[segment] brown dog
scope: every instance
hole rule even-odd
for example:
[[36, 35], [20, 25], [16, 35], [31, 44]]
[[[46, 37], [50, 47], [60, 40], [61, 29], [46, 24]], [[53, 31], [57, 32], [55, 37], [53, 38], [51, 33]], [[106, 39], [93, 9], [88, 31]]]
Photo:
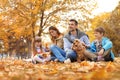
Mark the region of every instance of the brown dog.
[[85, 44], [79, 41], [79, 39], [75, 39], [72, 45], [72, 50], [74, 50], [77, 54], [77, 61], [80, 62], [87, 59], [84, 54], [86, 50], [86, 48]]

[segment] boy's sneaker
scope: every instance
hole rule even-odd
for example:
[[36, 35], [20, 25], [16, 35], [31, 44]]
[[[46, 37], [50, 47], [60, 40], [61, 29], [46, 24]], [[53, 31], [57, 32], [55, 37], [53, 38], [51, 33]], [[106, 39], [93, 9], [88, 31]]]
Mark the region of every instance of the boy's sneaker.
[[98, 56], [97, 59], [99, 61], [103, 61], [105, 59], [101, 56]]
[[97, 56], [96, 58], [92, 58], [92, 61], [97, 62], [98, 58], [97, 60]]

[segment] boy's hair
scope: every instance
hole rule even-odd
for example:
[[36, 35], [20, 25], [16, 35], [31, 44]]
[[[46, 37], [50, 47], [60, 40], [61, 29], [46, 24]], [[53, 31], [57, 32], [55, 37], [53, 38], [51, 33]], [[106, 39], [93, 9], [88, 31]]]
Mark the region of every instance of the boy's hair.
[[99, 32], [101, 34], [102, 32], [104, 36], [105, 32], [105, 31], [103, 27], [97, 27], [97, 29], [96, 27], [94, 31], [97, 32]]
[[75, 25], [78, 25], [78, 23], [75, 19], [71, 19], [68, 21], [71, 21], [75, 22]]

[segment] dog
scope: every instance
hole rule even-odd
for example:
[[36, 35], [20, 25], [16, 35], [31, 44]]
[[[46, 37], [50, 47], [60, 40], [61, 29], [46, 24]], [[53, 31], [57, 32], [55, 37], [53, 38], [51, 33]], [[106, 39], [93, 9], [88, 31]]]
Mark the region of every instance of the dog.
[[84, 54], [86, 50], [86, 45], [78, 39], [75, 39], [72, 44], [72, 48], [71, 46], [72, 50], [74, 50], [77, 54], [77, 61], [79, 62], [83, 61], [87, 59]]

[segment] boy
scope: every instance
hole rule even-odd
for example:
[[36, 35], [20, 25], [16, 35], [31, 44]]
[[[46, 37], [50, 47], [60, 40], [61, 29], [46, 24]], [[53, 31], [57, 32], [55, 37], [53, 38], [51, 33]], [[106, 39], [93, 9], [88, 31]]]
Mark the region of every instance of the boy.
[[104, 36], [105, 32], [105, 30], [101, 27], [97, 27], [94, 31], [94, 35], [96, 39], [92, 42], [90, 46], [90, 51], [93, 53], [91, 53], [94, 57], [93, 61], [94, 60], [95, 61], [99, 61], [103, 60], [108, 61], [113, 61], [114, 59], [114, 55], [111, 49], [112, 49], [112, 43], [108, 38]]

